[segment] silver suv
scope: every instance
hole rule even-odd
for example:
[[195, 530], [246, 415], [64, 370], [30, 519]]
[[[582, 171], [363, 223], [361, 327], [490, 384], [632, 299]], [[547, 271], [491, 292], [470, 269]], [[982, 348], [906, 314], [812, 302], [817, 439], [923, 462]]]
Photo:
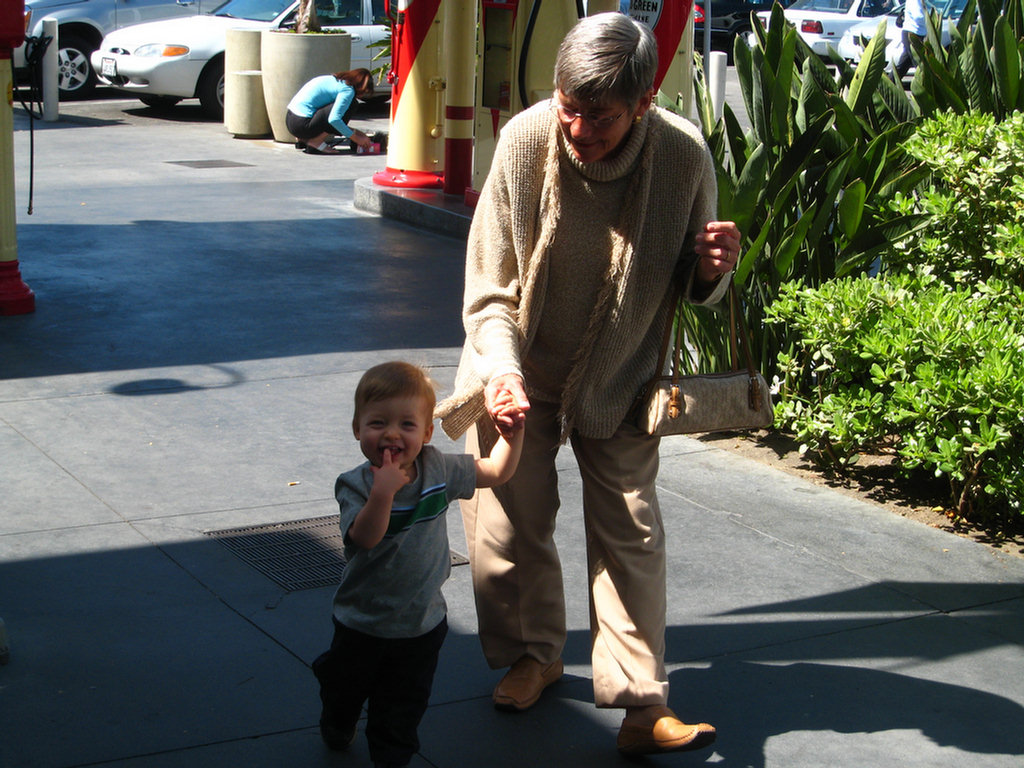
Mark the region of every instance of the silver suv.
[[[119, 28], [144, 22], [209, 13], [224, 0], [24, 0], [27, 20], [26, 33], [28, 37], [42, 37], [42, 19], [49, 17], [56, 18], [58, 25], [58, 79], [61, 98], [88, 98], [92, 93], [98, 81], [90, 62], [90, 57], [106, 34]], [[13, 63], [16, 71], [22, 76], [26, 71], [26, 45], [14, 50]]]

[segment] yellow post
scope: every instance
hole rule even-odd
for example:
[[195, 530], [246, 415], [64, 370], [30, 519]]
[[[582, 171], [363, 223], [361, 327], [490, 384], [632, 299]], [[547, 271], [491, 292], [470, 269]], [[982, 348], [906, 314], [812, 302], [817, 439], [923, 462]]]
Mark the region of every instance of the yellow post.
[[444, 191], [448, 194], [464, 195], [472, 183], [474, 101], [475, 89], [477, 0], [444, 0], [444, 43], [447, 86], [445, 108], [445, 168]]
[[5, 97], [0, 109], [0, 315], [14, 315], [30, 313], [35, 309], [34, 294], [22, 280], [17, 259], [17, 245], [14, 180], [13, 129], [13, 76], [11, 58], [11, 49], [0, 48], [0, 91]]

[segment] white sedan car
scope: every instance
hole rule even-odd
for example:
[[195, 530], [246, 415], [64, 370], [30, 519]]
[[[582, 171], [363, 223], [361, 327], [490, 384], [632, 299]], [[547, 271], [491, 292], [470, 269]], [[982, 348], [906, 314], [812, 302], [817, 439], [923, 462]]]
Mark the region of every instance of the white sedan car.
[[[108, 34], [97, 51], [92, 54], [91, 62], [101, 81], [121, 90], [137, 95], [143, 103], [152, 106], [170, 106], [185, 98], [198, 98], [205, 113], [219, 119], [223, 114], [224, 82], [224, 56], [228, 29], [273, 29], [294, 27], [298, 0], [228, 0], [210, 14], [129, 26]], [[378, 49], [369, 46], [386, 38], [391, 27], [384, 10], [384, 0], [316, 0], [318, 17], [323, 28], [344, 29], [352, 36], [351, 67], [374, 69], [380, 62], [371, 63]]]
[[[812, 50], [821, 57], [828, 58], [828, 46], [835, 47], [847, 29], [867, 18], [876, 18], [890, 12], [896, 3], [892, 0], [796, 0], [793, 4], [785, 8], [783, 12], [785, 19], [795, 27], [797, 31]], [[769, 24], [771, 11], [756, 13], [765, 26]]]
[[865, 20], [851, 27], [844, 32], [836, 48], [837, 52], [846, 60], [855, 65], [859, 63], [867, 44], [876, 34], [880, 23], [884, 19], [886, 23], [885, 31], [887, 68], [893, 71], [902, 54], [902, 31], [898, 24], [900, 8], [894, 12], [878, 18]]
[[[884, 17], [864, 21], [853, 26], [844, 33], [837, 47], [838, 53], [848, 61], [855, 65], [859, 62], [867, 44], [876, 34], [878, 25], [882, 18], [886, 19], [886, 58], [888, 67], [892, 72], [903, 54], [902, 31], [901, 27], [903, 11], [902, 3]], [[948, 45], [951, 38], [949, 30], [951, 25], [955, 24], [962, 14], [966, 0], [950, 0], [946, 1], [924, 0], [924, 4], [927, 9], [938, 12], [942, 18], [941, 41], [943, 46]]]

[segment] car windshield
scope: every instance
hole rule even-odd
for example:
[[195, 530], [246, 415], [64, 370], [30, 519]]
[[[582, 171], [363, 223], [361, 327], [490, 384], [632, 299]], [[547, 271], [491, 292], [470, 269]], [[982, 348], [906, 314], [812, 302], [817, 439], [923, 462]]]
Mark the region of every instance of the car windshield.
[[925, 4], [926, 8], [936, 10], [944, 17], [955, 19], [959, 19], [966, 4], [966, 0], [925, 0]]
[[294, 0], [230, 0], [214, 10], [212, 15], [259, 21], [270, 21], [276, 18], [289, 7], [293, 4]]
[[815, 11], [842, 14], [848, 12], [855, 0], [798, 0], [787, 7], [792, 10]]

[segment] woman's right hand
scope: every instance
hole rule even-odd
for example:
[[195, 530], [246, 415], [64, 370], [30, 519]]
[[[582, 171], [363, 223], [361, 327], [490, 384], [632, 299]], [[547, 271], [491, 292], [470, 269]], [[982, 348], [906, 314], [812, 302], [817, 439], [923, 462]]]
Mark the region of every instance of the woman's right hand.
[[369, 149], [372, 144], [371, 140], [364, 132], [354, 129], [349, 141], [351, 141], [364, 149]]
[[[489, 381], [484, 391], [486, 409], [499, 433], [507, 440], [515, 433], [517, 426], [525, 422], [526, 412], [531, 407], [525, 392], [523, 378], [517, 374], [511, 373], [498, 376]], [[514, 408], [509, 407], [510, 401]]]

